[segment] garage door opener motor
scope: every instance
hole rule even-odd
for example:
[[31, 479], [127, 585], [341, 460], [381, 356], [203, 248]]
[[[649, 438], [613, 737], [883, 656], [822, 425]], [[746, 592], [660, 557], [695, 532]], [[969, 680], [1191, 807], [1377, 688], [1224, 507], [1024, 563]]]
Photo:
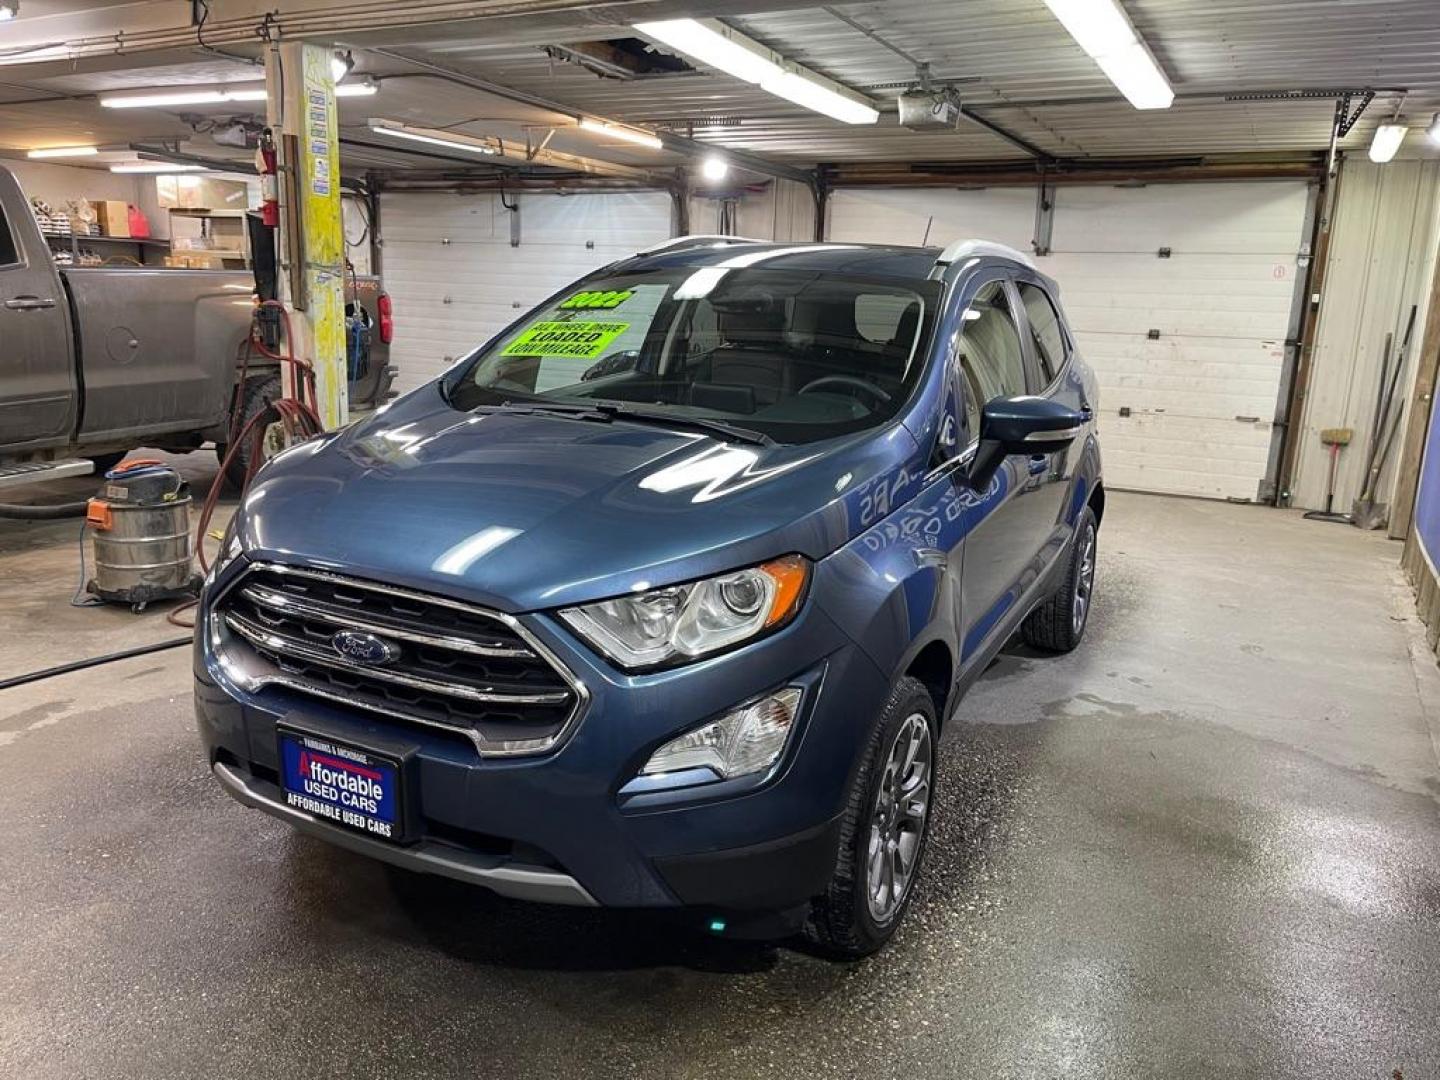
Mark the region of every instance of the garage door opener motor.
[[173, 468], [154, 460], [128, 460], [105, 474], [105, 484], [87, 506], [86, 526], [93, 543], [95, 574], [85, 588], [103, 601], [127, 604], [137, 613], [157, 599], [197, 596], [201, 580], [194, 570], [192, 540], [189, 525], [190, 495], [188, 485]]

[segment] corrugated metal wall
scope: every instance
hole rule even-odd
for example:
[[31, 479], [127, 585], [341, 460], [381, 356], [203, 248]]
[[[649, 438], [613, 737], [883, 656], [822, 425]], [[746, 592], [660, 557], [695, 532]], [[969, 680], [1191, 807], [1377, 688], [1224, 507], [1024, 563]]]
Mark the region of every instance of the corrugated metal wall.
[[[1440, 161], [1396, 161], [1384, 166], [1350, 157], [1342, 166], [1333, 220], [1326, 277], [1307, 398], [1301, 413], [1299, 454], [1292, 489], [1292, 505], [1309, 509], [1324, 507], [1329, 455], [1319, 440], [1320, 429], [1353, 427], [1355, 440], [1339, 455], [1334, 508], [1347, 512], [1363, 486], [1366, 449], [1371, 433], [1386, 333], [1393, 333], [1397, 350], [1412, 304], [1419, 307], [1409, 356], [1396, 393], [1396, 402], [1407, 402], [1413, 382], [1435, 256], [1436, 217], [1440, 209]], [[1399, 429], [1378, 489], [1377, 501], [1390, 502], [1404, 427]]]

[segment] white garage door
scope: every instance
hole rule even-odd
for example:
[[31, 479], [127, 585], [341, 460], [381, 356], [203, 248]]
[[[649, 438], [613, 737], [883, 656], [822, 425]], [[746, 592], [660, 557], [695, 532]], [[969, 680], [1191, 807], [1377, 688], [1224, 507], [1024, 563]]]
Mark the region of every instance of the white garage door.
[[631, 192], [563, 196], [546, 194], [509, 196], [507, 201], [520, 203], [520, 245], [511, 247], [511, 214], [494, 194], [400, 193], [381, 196], [384, 283], [395, 304], [396, 329], [392, 356], [400, 371], [396, 388], [406, 391], [436, 376], [465, 353], [506, 326], [528, 308], [581, 275], [671, 236], [671, 199], [663, 192]]
[[[1056, 196], [1051, 255], [1035, 259], [1041, 270], [1055, 278], [1082, 352], [1097, 372], [1101, 388], [1099, 409], [1107, 482], [1116, 488], [1254, 501], [1266, 480], [1307, 206], [1307, 185], [1300, 181], [1126, 187], [1060, 187]], [[1034, 189], [953, 190], [842, 190], [831, 197], [830, 239], [918, 243], [928, 226], [932, 245], [962, 237], [991, 238], [1029, 252], [1034, 223]]]

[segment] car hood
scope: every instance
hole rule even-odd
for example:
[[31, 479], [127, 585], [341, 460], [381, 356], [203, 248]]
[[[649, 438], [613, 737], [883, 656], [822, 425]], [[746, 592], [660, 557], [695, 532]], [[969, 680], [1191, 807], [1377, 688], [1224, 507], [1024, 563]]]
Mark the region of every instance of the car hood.
[[705, 576], [795, 551], [820, 559], [848, 541], [866, 524], [875, 490], [919, 481], [916, 443], [901, 424], [825, 443], [765, 448], [625, 421], [603, 423], [541, 414], [467, 413], [451, 409], [432, 384], [340, 433], [302, 444], [277, 457], [257, 477], [242, 506], [242, 539], [250, 559], [304, 564], [460, 596], [510, 612], [551, 608]]

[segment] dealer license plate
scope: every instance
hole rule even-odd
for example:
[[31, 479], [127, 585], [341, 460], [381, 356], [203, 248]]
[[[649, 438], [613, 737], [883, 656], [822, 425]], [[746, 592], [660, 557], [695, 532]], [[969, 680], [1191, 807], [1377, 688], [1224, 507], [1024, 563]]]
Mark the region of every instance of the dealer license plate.
[[288, 806], [341, 826], [386, 840], [399, 840], [402, 833], [401, 770], [397, 760], [308, 733], [279, 729], [281, 786]]

